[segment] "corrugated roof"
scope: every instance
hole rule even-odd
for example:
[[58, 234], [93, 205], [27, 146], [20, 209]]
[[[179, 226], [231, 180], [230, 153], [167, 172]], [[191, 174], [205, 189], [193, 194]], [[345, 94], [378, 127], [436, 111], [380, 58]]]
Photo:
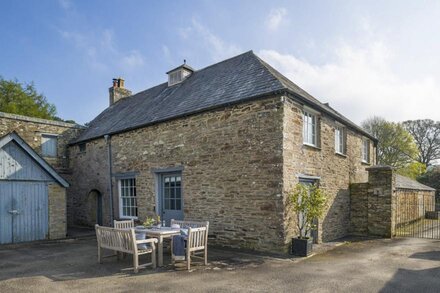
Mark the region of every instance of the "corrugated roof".
[[396, 188], [406, 189], [421, 190], [431, 191], [435, 191], [435, 189], [420, 183], [415, 180], [409, 178], [398, 174], [396, 174]]
[[321, 103], [259, 58], [251, 51], [245, 53], [193, 72], [185, 81], [172, 86], [164, 83], [123, 99], [110, 106], [95, 118], [75, 142], [76, 143], [100, 137], [106, 134], [114, 134], [180, 117], [202, 112], [216, 108], [247, 101], [271, 94], [286, 92], [308, 104], [330, 115], [376, 141], [374, 137], [327, 105]]

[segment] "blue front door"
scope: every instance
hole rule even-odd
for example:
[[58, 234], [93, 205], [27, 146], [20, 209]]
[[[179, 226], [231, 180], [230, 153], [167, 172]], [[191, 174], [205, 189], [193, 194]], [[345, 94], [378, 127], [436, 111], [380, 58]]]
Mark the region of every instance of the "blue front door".
[[184, 218], [183, 205], [182, 182], [182, 177], [180, 172], [176, 173], [167, 173], [161, 175], [160, 201], [161, 207], [161, 211], [162, 219], [166, 221], [166, 226], [170, 225], [170, 219], [183, 220]]

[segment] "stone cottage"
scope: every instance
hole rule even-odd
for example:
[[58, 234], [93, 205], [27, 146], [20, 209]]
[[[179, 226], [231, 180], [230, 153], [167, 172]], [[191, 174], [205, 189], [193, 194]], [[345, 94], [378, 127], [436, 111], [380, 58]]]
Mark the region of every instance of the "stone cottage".
[[67, 144], [72, 138], [77, 137], [82, 127], [75, 124], [28, 117], [20, 115], [9, 114], [0, 112], [0, 244], [47, 239], [66, 238], [66, 189], [70, 184], [64, 179], [69, 177], [68, 166], [68, 152]]
[[286, 203], [287, 194], [297, 182], [316, 182], [328, 192], [329, 206], [322, 221], [318, 224], [317, 239], [322, 242], [348, 235], [350, 223], [350, 183], [367, 181], [365, 168], [375, 162], [376, 139], [328, 105], [320, 102], [250, 51], [199, 70], [184, 64], [168, 72], [168, 81], [133, 95], [125, 88], [123, 79], [115, 79], [110, 90], [110, 104], [69, 147], [72, 187], [68, 191], [68, 220], [70, 224], [92, 225], [98, 222], [109, 225], [113, 219], [135, 219], [141, 221], [148, 215], [159, 214], [166, 220], [183, 218], [210, 221], [210, 243], [268, 251], [286, 251], [291, 238], [296, 235], [293, 216]]

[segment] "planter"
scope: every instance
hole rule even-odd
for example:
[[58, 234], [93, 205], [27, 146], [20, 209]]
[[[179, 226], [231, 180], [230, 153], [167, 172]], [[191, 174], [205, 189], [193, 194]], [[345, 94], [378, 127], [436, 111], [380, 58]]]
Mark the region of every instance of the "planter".
[[[145, 240], [146, 238], [146, 232], [136, 232], [135, 234], [136, 240]], [[141, 250], [144, 250], [148, 248], [148, 247], [147, 243], [143, 243], [141, 244], [137, 244], [137, 248]]]
[[291, 253], [296, 256], [302, 256], [304, 257], [309, 255], [312, 251], [313, 239], [311, 238], [301, 238], [303, 239], [297, 238], [292, 238], [292, 249]]

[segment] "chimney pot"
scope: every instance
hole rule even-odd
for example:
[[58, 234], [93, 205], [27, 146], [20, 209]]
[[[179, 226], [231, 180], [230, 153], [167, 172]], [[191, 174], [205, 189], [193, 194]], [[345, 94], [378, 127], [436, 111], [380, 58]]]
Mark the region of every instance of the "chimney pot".
[[127, 97], [132, 95], [132, 92], [124, 87], [124, 79], [120, 77], [118, 78], [114, 78], [112, 87], [109, 88], [109, 104], [110, 106], [120, 100]]

